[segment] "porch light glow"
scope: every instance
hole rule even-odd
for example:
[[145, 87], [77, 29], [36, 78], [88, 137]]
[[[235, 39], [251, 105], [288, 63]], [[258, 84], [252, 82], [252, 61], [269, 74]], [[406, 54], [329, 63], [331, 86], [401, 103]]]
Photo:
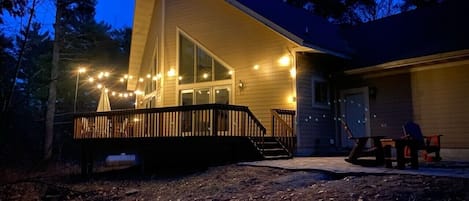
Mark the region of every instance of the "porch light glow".
[[129, 77], [126, 73], [124, 76], [124, 79], [128, 79]]
[[151, 74], [147, 74], [146, 76], [147, 78], [151, 78]]
[[204, 73], [203, 76], [204, 79], [207, 79], [208, 78], [208, 74], [206, 73]]
[[97, 88], [100, 89], [103, 87], [102, 84], [97, 84]]
[[108, 93], [109, 91], [109, 89], [105, 88], [105, 93]]
[[288, 103], [295, 103], [296, 101], [296, 97], [291, 95], [291, 96], [288, 97]]
[[136, 118], [134, 118], [133, 121], [136, 122], [140, 121], [140, 119]]
[[120, 97], [123, 97], [123, 94], [121, 93], [120, 92], [118, 96]]
[[255, 70], [258, 70], [259, 68], [259, 64], [258, 66], [257, 64], [253, 66], [254, 71]]
[[168, 76], [171, 77], [176, 75], [175, 69], [173, 68], [171, 68], [167, 73]]
[[128, 77], [129, 80], [133, 79], [133, 77], [134, 76], [130, 75]]
[[126, 98], [129, 96], [128, 93], [124, 93], [123, 95], [125, 99]]
[[129, 93], [128, 96], [131, 97], [133, 96], [133, 93]]
[[86, 72], [86, 68], [82, 67], [81, 67], [79, 68], [78, 69], [78, 73], [82, 73]]
[[152, 79], [154, 81], [158, 80], [158, 77], [157, 76], [153, 76]]
[[103, 72], [104, 77], [109, 77], [110, 73], [108, 72]]
[[291, 68], [290, 71], [290, 76], [293, 78], [297, 77], [296, 76], [296, 69], [295, 68]]
[[140, 82], [144, 82], [144, 79], [143, 78], [139, 78], [138, 82], [139, 81]]
[[280, 66], [285, 66], [283, 67], [288, 66], [290, 65], [290, 57], [288, 56], [282, 56], [278, 61], [278, 62]]
[[115, 94], [117, 93], [113, 91], [111, 94], [113, 96], [117, 95]]
[[102, 79], [104, 77], [104, 73], [102, 72], [100, 72], [97, 77], [99, 78], [97, 79]]
[[120, 78], [119, 82], [120, 80], [120, 82], [124, 82], [124, 78]]
[[178, 80], [182, 80], [183, 78], [184, 77], [180, 76], [179, 75]]
[[137, 91], [134, 91], [135, 95], [139, 95], [143, 94], [143, 92], [139, 90], [135, 90]]
[[95, 78], [92, 77], [88, 78], [88, 81], [91, 83], [95, 82], [94, 81], [94, 79]]
[[230, 75], [234, 74], [233, 73], [233, 71], [231, 70], [227, 73]]

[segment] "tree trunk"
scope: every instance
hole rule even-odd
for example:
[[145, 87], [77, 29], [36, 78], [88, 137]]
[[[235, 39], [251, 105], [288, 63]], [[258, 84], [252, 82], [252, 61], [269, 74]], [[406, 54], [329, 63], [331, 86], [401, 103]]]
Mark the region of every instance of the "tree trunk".
[[44, 160], [50, 160], [52, 156], [52, 152], [54, 133], [54, 119], [56, 107], [57, 86], [57, 82], [59, 65], [60, 41], [61, 37], [61, 19], [62, 9], [61, 0], [56, 0], [56, 14], [54, 28], [55, 30], [53, 46], [52, 66], [51, 73], [51, 80], [49, 86], [49, 92], [48, 96], [47, 109], [45, 123], [45, 130], [46, 128], [44, 143]]

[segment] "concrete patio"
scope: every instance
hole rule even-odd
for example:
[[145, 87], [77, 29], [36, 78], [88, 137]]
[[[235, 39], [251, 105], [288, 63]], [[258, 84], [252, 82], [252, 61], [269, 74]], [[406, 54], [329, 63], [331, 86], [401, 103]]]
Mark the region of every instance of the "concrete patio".
[[291, 159], [277, 160], [269, 160], [250, 162], [243, 162], [238, 164], [243, 165], [281, 168], [291, 170], [314, 170], [325, 171], [340, 174], [409, 174], [418, 175], [441, 176], [464, 178], [469, 178], [469, 161], [454, 161], [426, 162], [420, 161], [419, 165], [419, 169], [413, 169], [407, 168], [403, 170], [386, 168], [383, 166], [371, 167], [367, 167], [351, 164], [343, 160], [347, 157], [296, 157]]

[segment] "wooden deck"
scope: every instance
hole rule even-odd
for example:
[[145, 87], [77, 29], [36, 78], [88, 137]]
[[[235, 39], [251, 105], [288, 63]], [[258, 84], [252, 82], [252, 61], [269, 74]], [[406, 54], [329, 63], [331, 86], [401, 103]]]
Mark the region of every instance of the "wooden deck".
[[203, 105], [197, 105], [157, 108], [125, 110], [102, 112], [81, 113], [74, 116], [74, 139], [82, 144], [82, 173], [87, 174], [92, 172], [93, 161], [100, 155], [125, 153], [137, 153], [140, 157], [148, 159], [147, 155], [155, 155], [155, 153], [165, 153], [156, 158], [186, 159], [201, 158], [205, 160], [216, 155], [216, 158], [223, 158], [227, 161], [236, 160], [251, 160], [263, 155], [263, 158], [280, 158], [291, 157], [294, 152], [296, 141], [293, 127], [295, 112], [287, 110], [272, 110], [272, 133], [267, 136], [266, 129], [250, 110], [245, 106], [218, 104], [207, 104]]
[[158, 137], [183, 137], [206, 136], [233, 136], [256, 137], [264, 137], [266, 134], [266, 129], [247, 107], [243, 106], [216, 104], [207, 104], [205, 105], [196, 105], [158, 108], [144, 109], [126, 110], [103, 112], [83, 113], [75, 115], [74, 120], [74, 139], [116, 138], [135, 138]]

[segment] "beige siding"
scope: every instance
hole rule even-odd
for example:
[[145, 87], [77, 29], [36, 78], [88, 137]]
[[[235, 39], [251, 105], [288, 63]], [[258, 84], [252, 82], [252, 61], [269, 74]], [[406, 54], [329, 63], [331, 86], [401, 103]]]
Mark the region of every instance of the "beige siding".
[[412, 87], [414, 115], [415, 120], [420, 123], [425, 134], [443, 134], [442, 145], [446, 148], [469, 148], [469, 109], [468, 105], [469, 73], [469, 64], [452, 67], [422, 71], [413, 72], [411, 80]]
[[[288, 102], [288, 96], [292, 94], [294, 90], [293, 81], [289, 74], [290, 67], [280, 67], [277, 60], [288, 53], [296, 45], [274, 32], [224, 1], [216, 0], [207, 0], [192, 2], [181, 0], [166, 1], [165, 40], [165, 68], [173, 68], [177, 70], [177, 27], [183, 31], [230, 67], [234, 68], [233, 86], [235, 90], [233, 94], [234, 104], [248, 106], [269, 130], [270, 124], [270, 108], [294, 109], [294, 105]], [[165, 77], [164, 88], [164, 105], [169, 106], [178, 104], [178, 88], [175, 77]], [[242, 91], [236, 85], [241, 80], [245, 83], [245, 87]], [[254, 70], [253, 65], [259, 65], [260, 69]]]
[[371, 135], [379, 135], [393, 137], [399, 137], [403, 135], [402, 125], [407, 121], [412, 120], [412, 97], [410, 83], [410, 74], [399, 74], [390, 76], [374, 78], [368, 81], [367, 86], [375, 89], [375, 95], [371, 94], [369, 102], [370, 106], [371, 130]]

